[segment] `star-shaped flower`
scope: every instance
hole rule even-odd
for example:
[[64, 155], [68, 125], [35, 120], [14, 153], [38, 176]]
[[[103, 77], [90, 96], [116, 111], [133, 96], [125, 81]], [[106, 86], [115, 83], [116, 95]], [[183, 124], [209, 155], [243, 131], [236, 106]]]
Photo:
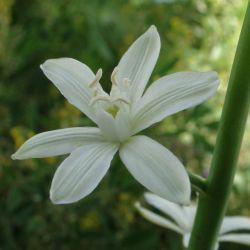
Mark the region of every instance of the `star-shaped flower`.
[[[146, 202], [154, 208], [158, 210], [160, 213], [154, 212], [144, 207], [138, 202], [135, 205], [138, 210], [142, 216], [151, 222], [160, 226], [170, 229], [183, 236], [183, 245], [187, 248], [189, 242], [194, 220], [197, 207], [193, 203], [191, 206], [185, 207], [179, 205], [168, 201], [158, 196], [151, 193], [145, 193], [144, 195]], [[226, 216], [223, 221], [222, 226], [221, 226], [217, 243], [215, 249], [219, 249], [219, 242], [233, 242], [242, 244], [250, 246], [250, 218], [245, 217], [241, 216]], [[248, 233], [236, 232], [240, 230], [248, 230]]]
[[100, 68], [95, 75], [85, 64], [71, 58], [49, 59], [41, 67], [44, 73], [67, 99], [72, 104], [89, 117], [99, 127], [89, 127], [60, 129], [39, 134], [26, 141], [12, 157], [14, 159], [21, 159], [45, 157], [67, 154], [71, 154], [61, 163], [54, 176], [50, 192], [51, 200], [55, 203], [69, 203], [77, 201], [92, 192], [107, 172], [114, 154], [118, 151], [122, 161], [134, 178], [151, 191], [174, 202], [186, 204], [190, 202], [190, 182], [186, 170], [178, 159], [167, 149], [155, 141], [145, 136], [135, 134], [170, 115], [198, 104], [202, 102], [214, 94], [219, 84], [218, 75], [214, 72], [181, 72], [162, 77], [145, 90], [146, 85], [157, 60], [160, 49], [160, 38], [155, 26], [151, 26], [145, 33], [134, 42], [121, 59], [111, 76], [112, 87], [109, 95], [102, 89], [100, 81], [103, 72]]

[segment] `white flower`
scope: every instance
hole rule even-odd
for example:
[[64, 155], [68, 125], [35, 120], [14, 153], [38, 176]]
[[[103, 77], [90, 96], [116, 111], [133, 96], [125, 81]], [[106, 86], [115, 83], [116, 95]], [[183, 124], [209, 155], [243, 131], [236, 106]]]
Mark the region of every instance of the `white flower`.
[[[183, 245], [187, 248], [189, 242], [194, 220], [197, 207], [193, 204], [189, 207], [185, 207], [175, 204], [164, 199], [158, 196], [151, 193], [145, 193], [144, 195], [146, 202], [163, 214], [161, 215], [155, 213], [144, 207], [138, 202], [135, 205], [138, 210], [142, 216], [151, 222], [158, 225], [172, 230], [182, 235], [183, 235]], [[245, 217], [241, 216], [226, 216], [223, 221], [219, 234], [218, 241], [215, 248], [217, 250], [219, 246], [219, 242], [232, 242], [250, 245], [250, 233], [240, 233], [234, 231], [243, 230], [250, 230], [250, 218]]]
[[92, 192], [107, 172], [114, 154], [118, 151], [122, 161], [134, 178], [151, 191], [174, 202], [186, 204], [190, 202], [190, 181], [184, 167], [176, 157], [164, 147], [155, 141], [145, 136], [134, 136], [135, 134], [170, 115], [198, 104], [213, 95], [218, 86], [219, 82], [216, 72], [201, 73], [197, 72], [181, 72], [160, 78], [145, 91], [145, 87], [150, 77], [158, 57], [160, 49], [160, 39], [156, 27], [152, 26], [144, 34], [135, 41], [121, 59], [111, 76], [112, 87], [109, 95], [102, 88], [99, 82], [102, 75], [102, 69], [97, 70], [96, 76], [85, 64], [73, 59], [65, 58], [47, 60], [41, 67], [44, 73], [54, 84], [70, 103], [74, 105], [90, 118], [98, 127], [69, 128], [51, 131], [39, 134], [26, 141], [12, 157], [14, 159], [24, 159], [70, 154], [62, 163], [57, 170], [53, 179], [50, 194], [51, 200], [55, 203], [69, 203], [77, 201]]

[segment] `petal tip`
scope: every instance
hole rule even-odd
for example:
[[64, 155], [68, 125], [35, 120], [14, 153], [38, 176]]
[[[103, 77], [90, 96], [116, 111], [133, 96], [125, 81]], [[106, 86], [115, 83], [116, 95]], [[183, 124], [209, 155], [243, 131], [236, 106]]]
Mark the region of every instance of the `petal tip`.
[[44, 68], [43, 64], [40, 64], [40, 68], [43, 72], [44, 70]]
[[45, 63], [40, 64], [40, 67], [43, 71], [46, 70], [46, 67], [49, 67], [53, 65], [58, 62], [61, 62], [59, 61], [66, 58], [55, 58], [53, 59], [48, 59], [43, 62]]
[[212, 71], [208, 72], [211, 76], [213, 79], [215, 84], [218, 85], [220, 84], [220, 81], [218, 73], [215, 71]]
[[69, 197], [62, 197], [60, 194], [50, 190], [50, 199], [53, 204], [58, 205], [69, 204], [79, 201], [79, 199], [75, 200], [77, 199], [72, 199]]
[[156, 26], [155, 25], [151, 25], [148, 29], [148, 34], [152, 35], [153, 36], [159, 37], [159, 34]]
[[44, 63], [40, 64], [40, 68], [45, 74], [47, 67], [48, 69], [49, 64], [48, 66], [48, 61], [50, 60], [46, 60]]
[[155, 25], [151, 25], [149, 28], [149, 30], [153, 31], [157, 31], [157, 29]]
[[51, 189], [50, 192], [50, 199], [53, 204], [57, 205], [61, 204], [65, 204], [67, 202], [65, 202], [57, 197], [57, 196]]
[[150, 198], [151, 197], [156, 195], [150, 192], [145, 192], [143, 195], [145, 200], [148, 201]]
[[15, 153], [11, 155], [11, 159], [13, 160], [17, 160], [19, 158], [15, 155], [17, 154]]
[[48, 64], [54, 59], [47, 59], [49, 60], [45, 60], [44, 63], [40, 64], [40, 67], [43, 72], [46, 68], [46, 66], [48, 66]]

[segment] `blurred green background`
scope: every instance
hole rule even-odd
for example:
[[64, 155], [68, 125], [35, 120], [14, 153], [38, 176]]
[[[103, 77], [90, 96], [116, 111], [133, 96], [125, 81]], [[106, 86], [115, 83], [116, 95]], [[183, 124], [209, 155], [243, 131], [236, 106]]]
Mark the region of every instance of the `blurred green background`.
[[[26, 139], [39, 132], [68, 127], [89, 125], [90, 121], [74, 107], [70, 105], [42, 73], [38, 66], [47, 59], [61, 57], [73, 57], [87, 64], [94, 72], [101, 67], [104, 71], [103, 84], [108, 90], [110, 74], [129, 45], [152, 24], [156, 25], [161, 37], [162, 47], [160, 56], [151, 80], [172, 72], [192, 70], [200, 71], [215, 70], [219, 73], [222, 83], [216, 95], [204, 104], [172, 116], [144, 132], [159, 141], [174, 152], [190, 171], [203, 175], [207, 175], [215, 141], [218, 124], [230, 70], [247, 2], [240, 0], [184, 0], [174, 1], [130, 0], [126, 1], [118, 0], [0, 0], [0, 6], [0, 250], [17, 249], [56, 249], [69, 250], [73, 249], [164, 250], [174, 250], [181, 249], [181, 237], [174, 233], [151, 224], [139, 216], [133, 205], [141, 196], [144, 191], [143, 187], [133, 179], [119, 160], [115, 158], [109, 172], [96, 190], [86, 198], [77, 203], [69, 205], [53, 205], [49, 199], [49, 189], [53, 174], [63, 157], [50, 158], [21, 161], [11, 161], [10, 156]], [[227, 214], [234, 214], [250, 216], [250, 161], [249, 157], [250, 145], [250, 127], [248, 123], [232, 193]], [[234, 244], [223, 243], [219, 249], [237, 250], [249, 248]]]

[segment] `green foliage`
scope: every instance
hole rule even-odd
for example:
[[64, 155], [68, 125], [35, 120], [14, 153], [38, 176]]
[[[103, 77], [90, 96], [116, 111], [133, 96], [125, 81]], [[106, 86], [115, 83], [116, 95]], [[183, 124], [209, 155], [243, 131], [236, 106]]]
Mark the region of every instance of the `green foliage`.
[[[76, 204], [61, 206], [52, 205], [49, 199], [49, 188], [55, 169], [63, 158], [52, 158], [22, 161], [11, 161], [10, 156], [27, 138], [39, 132], [60, 128], [92, 125], [87, 118], [64, 100], [57, 89], [45, 78], [39, 68], [39, 64], [49, 58], [64, 57], [72, 57], [84, 62], [95, 71], [101, 66], [104, 71], [103, 83], [107, 89], [110, 83], [109, 76], [121, 56], [129, 45], [152, 24], [156, 25], [161, 36], [162, 45], [161, 54], [153, 75], [152, 80], [170, 72], [190, 70], [217, 70], [223, 80], [219, 94], [204, 104], [171, 117], [162, 123], [147, 130], [148, 134], [160, 141], [175, 153], [190, 170], [205, 176], [208, 170], [215, 140], [227, 80], [243, 16], [245, 4], [240, 0], [220, 1], [182, 0], [169, 4], [159, 4], [149, 0], [134, 1], [78, 0], [42, 0], [1, 0], [0, 5], [0, 174], [0, 249], [113, 249], [155, 249], [174, 250], [181, 249], [180, 236], [145, 222], [134, 210], [133, 204], [141, 195], [144, 190], [129, 174], [119, 161], [115, 159], [110, 171], [95, 192]], [[249, 161], [249, 124], [233, 191], [230, 201], [230, 213], [250, 215], [248, 198], [250, 191], [249, 182], [250, 176]], [[224, 244], [220, 249], [247, 249], [236, 245]]]

